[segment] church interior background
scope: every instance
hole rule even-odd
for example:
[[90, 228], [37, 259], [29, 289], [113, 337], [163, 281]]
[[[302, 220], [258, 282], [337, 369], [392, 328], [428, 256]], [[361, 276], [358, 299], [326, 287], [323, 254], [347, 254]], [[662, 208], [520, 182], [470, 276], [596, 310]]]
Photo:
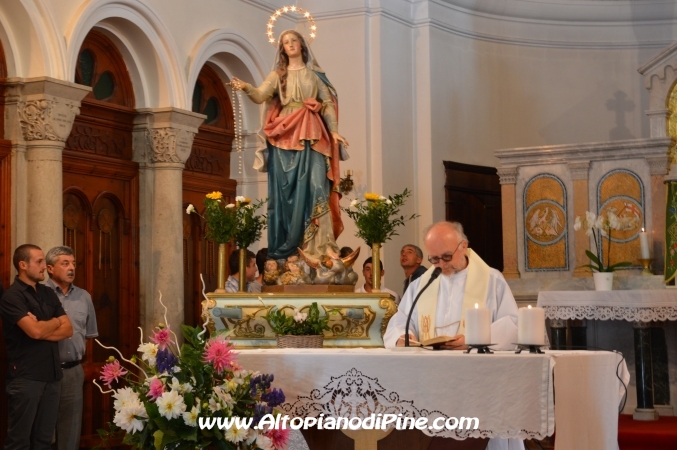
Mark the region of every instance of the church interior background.
[[[228, 200], [238, 195], [266, 198], [266, 176], [252, 169], [260, 116], [259, 106], [242, 101], [242, 152], [232, 146], [237, 125], [230, 90], [223, 84], [235, 76], [258, 86], [270, 70], [275, 49], [268, 43], [264, 28], [272, 11], [294, 3], [313, 13], [319, 31], [312, 47], [340, 95], [340, 133], [350, 141], [350, 158], [340, 169], [354, 172], [355, 189], [341, 203], [370, 191], [390, 195], [408, 188], [415, 193], [402, 212], [421, 215], [384, 246], [385, 285], [401, 293], [400, 247], [410, 242], [422, 246], [423, 229], [437, 220], [454, 219], [466, 224], [472, 248], [507, 277], [519, 304], [534, 304], [539, 290], [556, 290], [566, 285], [591, 286], [590, 274], [580, 269], [590, 239], [573, 229], [574, 216], [611, 207], [625, 212], [628, 225], [617, 260], [638, 260], [640, 227], [651, 232], [654, 277], [641, 277], [638, 263], [620, 278], [625, 288], [664, 288], [666, 270], [674, 275], [668, 245], [677, 241], [677, 224], [666, 216], [669, 180], [677, 180], [676, 128], [677, 118], [677, 3], [657, 0], [572, 1], [550, 0], [471, 2], [464, 0], [65, 0], [4, 0], [0, 1], [0, 177], [0, 280], [6, 288], [12, 282], [11, 251], [27, 241], [47, 249], [63, 243], [75, 249], [78, 271], [75, 283], [91, 292], [97, 313], [101, 341], [128, 354], [135, 351], [139, 324], [145, 331], [161, 320], [158, 291], [170, 306], [170, 324], [199, 322], [202, 272], [209, 292], [216, 286], [216, 243], [205, 240], [202, 223], [183, 212], [188, 204], [201, 205], [204, 193], [220, 189]], [[82, 447], [90, 448], [97, 429], [113, 418], [111, 400], [86, 384]], [[632, 328], [593, 327], [590, 345], [615, 345], [632, 356]], [[677, 404], [677, 326], [669, 322], [663, 326], [670, 364], [666, 406]], [[90, 346], [85, 361], [86, 379], [94, 378], [108, 354]], [[360, 246], [353, 224], [347, 219], [338, 245]], [[283, 15], [275, 25], [276, 32], [306, 25]], [[0, 436], [5, 430], [6, 398], [0, 393]], [[632, 411], [636, 405], [632, 386], [625, 411]], [[6, 364], [3, 348], [0, 371], [3, 378]], [[267, 246], [264, 238], [253, 250]]]

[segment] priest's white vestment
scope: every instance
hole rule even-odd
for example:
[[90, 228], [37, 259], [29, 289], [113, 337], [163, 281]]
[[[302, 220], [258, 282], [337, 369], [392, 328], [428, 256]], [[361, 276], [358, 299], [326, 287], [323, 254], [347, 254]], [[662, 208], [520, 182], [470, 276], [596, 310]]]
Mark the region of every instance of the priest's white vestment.
[[[491, 313], [492, 323], [491, 327], [492, 343], [498, 344], [491, 349], [502, 350], [513, 350], [517, 341], [517, 327], [518, 309], [511, 291], [503, 275], [495, 269], [490, 269], [485, 306]], [[468, 266], [464, 270], [452, 275], [439, 275], [440, 280], [435, 318], [435, 336], [447, 335], [452, 336], [457, 334], [462, 316], [463, 297], [468, 273]], [[389, 322], [384, 338], [384, 344], [386, 348], [394, 348], [399, 338], [405, 334], [406, 321], [414, 299], [419, 291], [421, 277], [412, 282], [403, 296], [396, 313]], [[495, 438], [490, 440], [487, 450], [524, 450], [523, 441], [516, 439], [505, 439]], [[409, 332], [418, 338], [418, 304], [414, 309], [410, 323]], [[485, 374], [490, 377], [496, 374]]]

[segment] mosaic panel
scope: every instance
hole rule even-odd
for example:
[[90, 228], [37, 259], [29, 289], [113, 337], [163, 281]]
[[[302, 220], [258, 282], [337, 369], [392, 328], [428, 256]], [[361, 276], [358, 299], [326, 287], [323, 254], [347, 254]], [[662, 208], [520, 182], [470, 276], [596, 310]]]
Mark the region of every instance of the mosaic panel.
[[641, 253], [640, 249], [639, 234], [645, 225], [644, 200], [644, 186], [638, 175], [628, 169], [615, 169], [603, 176], [598, 185], [597, 194], [598, 214], [606, 214], [608, 210], [614, 212], [620, 219], [621, 229], [612, 231], [610, 248], [608, 238], [602, 238], [602, 245], [601, 254], [606, 266], [608, 260], [610, 265], [623, 261], [631, 262], [635, 266], [639, 266], [638, 259]]
[[568, 252], [567, 213], [566, 190], [561, 180], [552, 174], [541, 174], [531, 179], [526, 185], [524, 191], [524, 216], [525, 270], [530, 272], [549, 271], [567, 271], [569, 267]]

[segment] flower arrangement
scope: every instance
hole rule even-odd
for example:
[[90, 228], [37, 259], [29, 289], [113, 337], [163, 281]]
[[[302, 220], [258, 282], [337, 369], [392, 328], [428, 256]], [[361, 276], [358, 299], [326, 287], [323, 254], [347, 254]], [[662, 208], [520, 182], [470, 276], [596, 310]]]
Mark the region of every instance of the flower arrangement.
[[253, 205], [251, 199], [241, 196], [237, 196], [234, 203], [224, 204], [222, 192], [215, 191], [206, 195], [204, 201], [205, 209], [204, 216], [200, 215], [191, 203], [186, 209], [187, 214], [193, 213], [199, 215], [207, 224], [206, 237], [219, 243], [225, 243], [234, 238], [239, 248], [247, 248], [259, 239], [266, 224], [266, 216], [254, 214], [267, 200], [261, 200]]
[[[579, 266], [581, 267], [587, 267], [596, 272], [613, 272], [619, 268], [631, 266], [631, 262], [620, 262], [610, 265], [611, 237], [612, 230], [621, 230], [621, 224], [618, 217], [614, 212], [609, 210], [605, 215], [596, 216], [593, 212], [586, 211], [585, 218], [575, 217], [574, 230], [578, 230], [585, 229], [587, 236], [592, 236], [595, 244], [595, 253], [586, 249], [586, 254], [592, 263]], [[606, 267], [601, 255], [603, 240], [605, 236], [608, 244], [606, 255], [607, 256]]]
[[[139, 345], [140, 358], [125, 359], [114, 347], [103, 347], [115, 350], [131, 370], [125, 369], [119, 360], [111, 356], [102, 369], [100, 378], [109, 389], [115, 384], [123, 382], [127, 386], [105, 391], [94, 381], [103, 393], [113, 393], [115, 416], [110, 432], [99, 430], [104, 441], [112, 435], [124, 433], [123, 443], [135, 449], [204, 449], [209, 447], [232, 450], [277, 450], [285, 448], [289, 438], [289, 430], [263, 426], [272, 423], [272, 417], [281, 413], [276, 408], [286, 400], [281, 389], [270, 388], [275, 377], [246, 370], [239, 365], [229, 339], [221, 335], [206, 340], [202, 336], [206, 331], [184, 325], [181, 326], [185, 342], [179, 349], [176, 337], [169, 327], [159, 324], [148, 342]], [[197, 425], [203, 420], [202, 416], [210, 420], [217, 420], [229, 425], [223, 429], [218, 426], [207, 429]], [[249, 423], [249, 429], [236, 426]], [[254, 425], [260, 425], [262, 429], [255, 430]]]
[[361, 201], [356, 199], [351, 202], [349, 208], [342, 208], [355, 223], [358, 230], [356, 236], [362, 239], [370, 246], [376, 243], [383, 243], [392, 238], [392, 236], [397, 235], [396, 229], [407, 221], [411, 220], [419, 216], [416, 213], [409, 216], [400, 215], [400, 208], [405, 204], [405, 199], [411, 195], [411, 191], [405, 188], [403, 192], [387, 198], [378, 194], [370, 193], [365, 194], [365, 200]]
[[289, 315], [284, 311], [274, 306], [267, 315], [263, 317], [267, 320], [270, 325], [272, 330], [278, 335], [293, 335], [297, 336], [314, 335], [322, 335], [323, 331], [331, 329], [328, 327], [329, 315], [338, 311], [332, 310], [328, 311], [327, 315], [321, 316], [319, 312], [319, 308], [317, 303], [313, 302], [306, 313], [294, 308], [294, 315]]

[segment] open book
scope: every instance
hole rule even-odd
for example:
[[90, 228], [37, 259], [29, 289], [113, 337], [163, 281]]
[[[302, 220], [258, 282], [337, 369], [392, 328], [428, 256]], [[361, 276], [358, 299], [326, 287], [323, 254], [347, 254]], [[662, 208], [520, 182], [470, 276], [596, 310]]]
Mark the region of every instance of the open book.
[[440, 347], [445, 343], [452, 342], [458, 339], [454, 337], [443, 335], [444, 336], [439, 336], [421, 341], [421, 342], [414, 340], [410, 340], [410, 347], [431, 347], [435, 348]]

